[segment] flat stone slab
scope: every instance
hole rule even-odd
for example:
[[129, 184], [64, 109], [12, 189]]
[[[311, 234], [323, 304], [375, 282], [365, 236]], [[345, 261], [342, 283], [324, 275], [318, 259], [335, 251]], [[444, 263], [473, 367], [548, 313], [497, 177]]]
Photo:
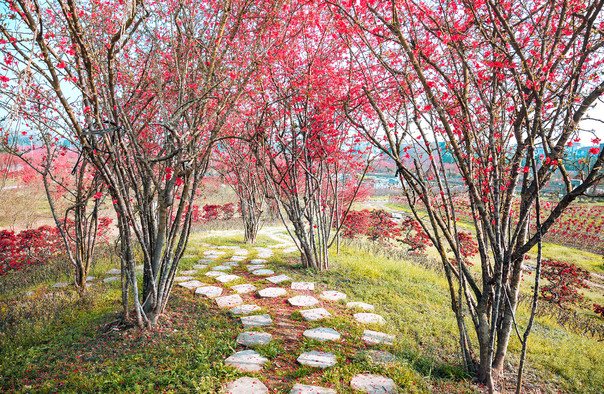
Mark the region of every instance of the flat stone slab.
[[282, 283], [283, 282], [292, 280], [293, 279], [285, 275], [278, 275], [276, 276], [268, 277], [267, 280], [274, 284]]
[[230, 365], [244, 371], [249, 372], [256, 372], [261, 371], [263, 366], [269, 359], [263, 357], [258, 353], [252, 350], [245, 350], [236, 353], [232, 355], [225, 360], [225, 364]]
[[310, 367], [327, 368], [333, 366], [337, 363], [335, 354], [326, 352], [318, 351], [309, 351], [301, 354], [297, 359], [298, 363], [305, 365], [312, 366]]
[[108, 271], [105, 273], [109, 275], [114, 275], [121, 274], [121, 269], [112, 269]]
[[256, 264], [252, 265], [248, 265], [247, 268], [249, 272], [254, 271], [265, 268], [265, 265], [263, 264]]
[[184, 282], [189, 281], [194, 279], [194, 277], [192, 276], [177, 276], [179, 277], [175, 277], [174, 280], [176, 282]]
[[226, 274], [222, 271], [210, 271], [206, 273], [205, 276], [212, 277], [216, 277], [221, 276]]
[[231, 287], [231, 289], [240, 294], [244, 294], [252, 292], [256, 290], [257, 289], [254, 285], [250, 284], [239, 284], [241, 285], [236, 285]]
[[213, 267], [212, 266], [211, 270], [216, 271], [223, 271], [232, 270], [232, 267], [227, 265], [221, 265]]
[[378, 350], [368, 350], [365, 352], [371, 362], [375, 363], [384, 364], [393, 364], [396, 360], [396, 356], [386, 351]]
[[347, 295], [341, 292], [335, 291], [331, 291], [327, 290], [322, 292], [320, 298], [330, 301], [337, 301], [345, 299]]
[[56, 283], [51, 287], [56, 288], [61, 288], [69, 286], [67, 282], [59, 282], [57, 283]]
[[235, 256], [231, 257], [231, 259], [232, 261], [241, 262], [246, 260], [247, 258], [243, 256]]
[[268, 262], [268, 261], [264, 259], [259, 259], [258, 258], [250, 260], [250, 264], [264, 264]]
[[230, 310], [231, 313], [237, 315], [246, 315], [259, 310], [261, 309], [259, 306], [251, 304], [245, 304], [243, 305], [239, 305], [231, 309]]
[[323, 308], [315, 308], [317, 309], [304, 310], [300, 310], [300, 312], [304, 319], [308, 321], [316, 321], [324, 319], [332, 315], [328, 311]]
[[268, 393], [268, 389], [259, 379], [250, 377], [242, 377], [231, 383], [225, 388], [225, 394], [264, 394]]
[[205, 283], [201, 282], [198, 280], [189, 280], [191, 281], [182, 282], [178, 283], [178, 285], [189, 289], [194, 289], [206, 285]]
[[235, 261], [226, 261], [228, 262], [223, 262], [222, 265], [227, 266], [234, 267], [238, 267], [239, 265], [239, 263]]
[[282, 296], [286, 294], [286, 290], [282, 288], [273, 287], [269, 287], [259, 291], [258, 293], [261, 297], [268, 298], [272, 298]]
[[313, 282], [292, 282], [291, 285], [291, 289], [296, 290], [314, 290], [315, 288], [315, 283]]
[[385, 320], [382, 316], [372, 313], [357, 313], [353, 315], [353, 318], [357, 321], [364, 324], [385, 324]]
[[208, 265], [206, 264], [197, 264], [193, 266], [193, 269], [197, 270], [206, 269], [208, 268]]
[[364, 374], [356, 374], [351, 380], [350, 384], [353, 389], [362, 391], [367, 393], [374, 394], [397, 393], [396, 386], [393, 380], [380, 375]]
[[296, 383], [293, 387], [289, 394], [336, 394], [336, 390], [321, 387]]
[[367, 303], [361, 302], [348, 302], [347, 304], [346, 302], [346, 307], [352, 309], [358, 309], [372, 311], [375, 309], [373, 305]]
[[298, 252], [300, 250], [296, 247], [290, 247], [283, 249], [283, 253], [289, 254], [290, 253]]
[[269, 269], [260, 269], [258, 270], [252, 271], [252, 274], [256, 276], [270, 276], [274, 274], [274, 271], [273, 271]]
[[86, 281], [91, 281], [97, 279], [93, 276], [87, 276]]
[[195, 262], [198, 264], [202, 264], [200, 265], [207, 264], [208, 264], [212, 262], [212, 260], [208, 259], [200, 259]]
[[197, 273], [197, 271], [195, 270], [184, 270], [186, 271], [181, 271], [180, 274], [183, 275], [193, 275]]
[[227, 283], [235, 280], [240, 279], [240, 277], [236, 275], [222, 275], [215, 278], [218, 281], [222, 283]]
[[273, 256], [273, 253], [271, 252], [261, 252], [257, 254], [257, 257], [262, 258], [269, 258]]
[[270, 315], [266, 314], [264, 315], [244, 316], [240, 318], [244, 328], [248, 328], [265, 326], [269, 326], [273, 324]]
[[311, 306], [317, 304], [319, 301], [315, 298], [311, 296], [294, 296], [296, 297], [289, 298], [288, 301], [291, 305], [296, 306], [302, 307]]
[[204, 256], [208, 255], [212, 255], [221, 256], [227, 253], [223, 251], [207, 250], [209, 251], [204, 251]]
[[253, 331], [244, 332], [239, 334], [236, 340], [237, 343], [247, 347], [251, 346], [260, 345], [267, 345], [271, 340], [273, 336], [269, 333], [259, 332]]
[[376, 331], [368, 330], [364, 330], [362, 339], [366, 344], [373, 345], [383, 343], [387, 345], [393, 345], [395, 339], [394, 335], [384, 333]]
[[249, 253], [249, 251], [245, 249], [237, 249], [233, 251], [233, 253], [234, 255], [245, 256]]
[[110, 277], [103, 279], [103, 282], [107, 283], [112, 282], [118, 281], [122, 278], [118, 277]]
[[306, 330], [303, 333], [304, 336], [313, 339], [321, 341], [335, 341], [340, 340], [341, 334], [334, 330], [330, 328], [322, 327], [317, 327], [317, 328]]
[[213, 286], [204, 286], [196, 289], [195, 293], [203, 295], [209, 298], [214, 298], [220, 296], [222, 293], [223, 289], [219, 287]]
[[221, 308], [232, 308], [237, 306], [243, 304], [243, 300], [239, 295], [235, 294], [236, 295], [232, 295], [221, 297], [216, 298], [216, 301], [220, 309]]

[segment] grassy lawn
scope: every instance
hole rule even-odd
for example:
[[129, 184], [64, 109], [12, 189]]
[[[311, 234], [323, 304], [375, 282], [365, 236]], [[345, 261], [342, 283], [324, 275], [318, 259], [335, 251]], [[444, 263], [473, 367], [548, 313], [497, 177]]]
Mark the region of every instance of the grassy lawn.
[[[273, 334], [273, 343], [255, 349], [270, 360], [261, 373], [244, 373], [224, 364], [224, 359], [242, 348], [234, 340], [242, 330], [238, 319], [217, 308], [212, 300], [197, 296], [191, 291], [176, 286], [171, 296], [168, 313], [152, 331], [144, 332], [115, 324], [121, 309], [119, 283], [96, 285], [84, 300], [69, 296], [70, 290], [59, 291], [60, 297], [48, 297], [50, 283], [35, 287], [36, 316], [26, 310], [34, 304], [26, 299], [0, 301], [0, 308], [24, 308], [12, 322], [5, 318], [0, 343], [0, 392], [191, 392], [214, 393], [239, 376], [257, 376], [276, 392], [289, 392], [294, 382], [332, 387], [342, 394], [352, 392], [348, 384], [353, 374], [366, 372], [383, 374], [395, 380], [402, 392], [481, 392], [482, 388], [472, 382], [461, 369], [457, 348], [457, 328], [451, 312], [445, 282], [442, 276], [413, 263], [370, 254], [349, 246], [332, 257], [332, 270], [320, 274], [301, 268], [295, 257], [276, 254], [271, 260], [272, 269], [300, 281], [314, 281], [317, 285], [316, 294], [325, 289], [342, 291], [348, 295], [347, 301], [360, 301], [372, 304], [387, 323], [383, 326], [361, 326], [352, 319], [353, 311], [346, 309], [344, 302], [322, 304], [334, 317], [320, 322], [306, 322], [282, 297], [278, 299], [252, 299], [262, 309], [257, 313], [270, 313], [276, 325], [262, 330]], [[549, 319], [538, 319], [530, 339], [528, 358], [527, 385], [549, 392], [604, 392], [604, 354], [601, 343], [566, 331]], [[391, 366], [371, 363], [367, 356], [368, 347], [359, 339], [365, 327], [393, 334], [397, 337], [393, 348], [383, 345], [370, 348], [390, 351], [397, 359]], [[207, 248], [205, 244], [245, 246], [238, 235], [210, 238], [195, 234], [181, 264], [181, 270], [189, 269]], [[324, 371], [299, 365], [295, 360], [303, 350], [325, 350], [336, 354], [339, 364]], [[301, 336], [302, 330], [318, 326], [332, 327], [343, 335], [338, 343], [321, 343]], [[515, 337], [510, 344], [510, 363], [515, 366], [520, 346]], [[527, 311], [521, 308], [517, 317], [522, 331], [527, 318]], [[271, 245], [270, 238], [260, 237], [259, 246]], [[209, 283], [216, 283], [199, 272], [197, 279]], [[259, 288], [268, 287], [268, 282], [260, 280], [253, 283]], [[250, 249], [249, 259], [254, 257], [256, 250]]]

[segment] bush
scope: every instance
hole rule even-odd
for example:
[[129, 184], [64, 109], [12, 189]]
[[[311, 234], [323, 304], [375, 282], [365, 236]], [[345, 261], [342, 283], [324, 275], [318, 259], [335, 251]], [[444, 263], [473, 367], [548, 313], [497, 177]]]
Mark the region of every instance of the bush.
[[545, 259], [542, 263], [542, 277], [550, 282], [540, 288], [541, 297], [545, 300], [561, 307], [565, 307], [569, 305], [578, 305], [584, 301], [583, 295], [578, 293], [578, 289], [585, 288], [589, 288], [586, 282], [590, 279], [590, 273], [572, 263], [567, 263], [551, 259]]

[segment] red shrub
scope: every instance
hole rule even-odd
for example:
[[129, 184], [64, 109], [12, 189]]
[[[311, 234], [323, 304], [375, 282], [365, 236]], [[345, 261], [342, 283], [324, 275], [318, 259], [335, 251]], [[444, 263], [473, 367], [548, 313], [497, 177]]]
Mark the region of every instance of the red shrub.
[[37, 229], [25, 230], [17, 234], [11, 231], [4, 230], [0, 231], [0, 275], [4, 275], [11, 270], [21, 270], [27, 266], [43, 264], [51, 258], [65, 251], [57, 228], [48, 226], [42, 226]]
[[542, 298], [557, 305], [562, 307], [568, 304], [580, 304], [584, 299], [583, 295], [578, 293], [578, 289], [583, 288], [589, 288], [586, 282], [590, 279], [590, 273], [571, 263], [567, 263], [551, 259], [544, 259], [542, 265], [542, 276], [550, 282], [540, 289]]

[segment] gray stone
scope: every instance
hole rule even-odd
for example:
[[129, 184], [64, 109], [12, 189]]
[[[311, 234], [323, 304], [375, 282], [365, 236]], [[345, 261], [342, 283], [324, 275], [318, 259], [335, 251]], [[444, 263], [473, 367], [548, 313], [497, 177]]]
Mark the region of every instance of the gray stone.
[[296, 360], [301, 364], [311, 366], [311, 367], [326, 368], [333, 366], [337, 363], [336, 358], [334, 354], [320, 351], [309, 351], [301, 354]]
[[366, 344], [373, 345], [383, 343], [387, 345], [392, 345], [395, 339], [394, 335], [384, 333], [376, 331], [368, 330], [364, 330], [362, 339]]
[[378, 394], [397, 393], [396, 386], [393, 380], [380, 375], [364, 374], [356, 374], [351, 380], [350, 384], [353, 389], [362, 391], [367, 393], [374, 394]]
[[110, 277], [103, 279], [103, 282], [107, 283], [112, 282], [118, 281], [122, 278], [118, 277]]
[[208, 265], [206, 264], [197, 264], [192, 267], [196, 270], [207, 269], [208, 267]]
[[248, 265], [247, 267], [248, 271], [253, 271], [265, 268], [265, 265], [263, 264], [256, 264], [252, 265]]
[[269, 277], [266, 279], [272, 283], [276, 284], [287, 281], [291, 281], [292, 279], [289, 277], [285, 275], [279, 275], [275, 276]]
[[200, 287], [196, 289], [195, 293], [203, 295], [209, 298], [214, 298], [220, 296], [222, 293], [223, 289], [219, 287], [213, 286], [203, 286], [205, 287]]
[[35, 293], [33, 292], [35, 291], [27, 291], [24, 293], [25, 297], [33, 297]]
[[178, 285], [189, 289], [194, 289], [203, 286], [207, 285], [206, 284], [197, 280], [190, 280], [190, 281], [178, 283]]
[[232, 295], [221, 297], [216, 298], [217, 305], [221, 308], [232, 308], [237, 306], [243, 304], [243, 300], [242, 299], [239, 295], [235, 294], [236, 295]]
[[259, 291], [258, 293], [261, 297], [268, 298], [272, 298], [281, 296], [286, 294], [286, 290], [282, 288], [273, 287], [269, 287]]
[[365, 353], [371, 362], [375, 363], [384, 364], [393, 364], [396, 360], [396, 356], [386, 351], [378, 350], [367, 350]]
[[289, 394], [336, 394], [336, 390], [321, 387], [296, 383], [293, 387]]
[[298, 252], [300, 250], [296, 247], [290, 247], [283, 249], [283, 253], [289, 254], [290, 253]]
[[239, 284], [241, 285], [236, 285], [231, 287], [232, 290], [240, 294], [244, 294], [252, 292], [256, 290], [255, 286], [251, 284]]
[[93, 276], [87, 276], [86, 281], [91, 281], [97, 279]]
[[205, 276], [212, 277], [216, 277], [221, 276], [226, 274], [222, 271], [210, 271], [206, 273]]
[[225, 360], [225, 364], [230, 365], [241, 370], [248, 372], [256, 372], [261, 371], [263, 366], [268, 360], [260, 355], [260, 354], [252, 350], [245, 350], [236, 353], [232, 355]]
[[250, 264], [264, 264], [268, 262], [267, 260], [263, 259], [252, 259], [250, 262]]
[[251, 304], [243, 304], [245, 305], [240, 305], [235, 307], [231, 309], [230, 310], [231, 313], [237, 315], [246, 315], [252, 313], [261, 309], [259, 306]]
[[221, 256], [227, 253], [223, 251], [207, 250], [209, 251], [204, 251], [204, 256], [208, 255], [213, 256]]
[[237, 343], [248, 347], [258, 345], [267, 345], [271, 340], [273, 336], [269, 333], [259, 332], [253, 331], [244, 332], [239, 334], [236, 340]]
[[206, 265], [212, 262], [212, 260], [208, 259], [200, 259], [196, 261], [197, 264]]
[[176, 282], [184, 282], [189, 281], [194, 279], [194, 277], [192, 276], [178, 276], [174, 278], [175, 283]]
[[385, 324], [385, 320], [382, 316], [372, 313], [357, 313], [353, 315], [353, 318], [357, 321], [364, 324]]
[[216, 271], [227, 271], [232, 269], [232, 267], [227, 265], [221, 265], [213, 267], [212, 266], [211, 270]]
[[259, 379], [250, 377], [242, 377], [231, 383], [226, 387], [225, 392], [227, 394], [264, 394], [268, 393], [268, 389]]
[[239, 263], [235, 261], [228, 261], [223, 263], [224, 266], [237, 267], [239, 266]]
[[294, 296], [296, 297], [289, 298], [288, 301], [291, 305], [296, 306], [302, 307], [311, 306], [317, 304], [319, 301], [315, 298], [311, 296]]
[[227, 283], [235, 280], [240, 279], [240, 277], [236, 275], [222, 275], [215, 278], [218, 281], [222, 283]]
[[317, 308], [315, 309], [305, 310], [301, 310], [300, 312], [304, 319], [308, 321], [316, 321], [324, 319], [332, 315], [329, 312], [323, 308]]
[[321, 298], [325, 300], [333, 301], [337, 301], [345, 299], [347, 297], [346, 294], [336, 291], [323, 291], [320, 297]]
[[334, 330], [330, 328], [322, 327], [317, 327], [317, 328], [306, 330], [303, 333], [304, 336], [313, 339], [321, 341], [335, 341], [340, 340], [341, 334]]
[[313, 290], [315, 289], [315, 285], [314, 282], [292, 282], [291, 285], [291, 289], [296, 290]]
[[241, 262], [246, 260], [246, 257], [242, 256], [235, 256], [231, 257], [231, 260], [237, 262]]
[[61, 288], [69, 286], [67, 282], [59, 282], [57, 283], [56, 283], [51, 287], [56, 288]]
[[372, 311], [374, 310], [374, 306], [370, 304], [362, 302], [348, 302], [346, 305], [347, 308], [365, 310]]
[[186, 271], [181, 271], [180, 274], [183, 275], [194, 275], [198, 272], [195, 270], [184, 270]]
[[106, 274], [111, 275], [116, 275], [121, 274], [121, 269], [112, 269], [108, 271], [107, 270]]
[[240, 318], [244, 328], [250, 328], [255, 327], [268, 326], [272, 325], [272, 320], [269, 314], [263, 314], [265, 315], [244, 316]]
[[245, 249], [237, 249], [233, 251], [233, 253], [234, 255], [245, 256], [249, 253], [249, 251]]
[[270, 276], [274, 274], [274, 271], [267, 269], [261, 269], [253, 271], [252, 270], [252, 274], [256, 276]]

